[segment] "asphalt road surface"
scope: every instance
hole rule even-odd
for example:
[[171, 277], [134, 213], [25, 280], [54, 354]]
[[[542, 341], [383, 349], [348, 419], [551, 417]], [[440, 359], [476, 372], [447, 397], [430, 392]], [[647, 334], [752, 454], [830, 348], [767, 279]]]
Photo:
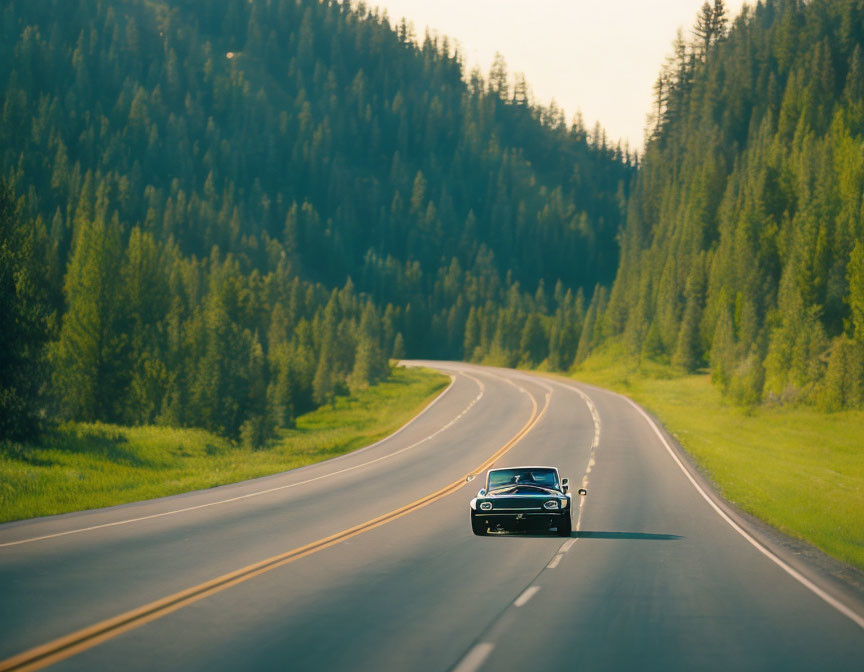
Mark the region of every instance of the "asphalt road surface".
[[[422, 415], [389, 439], [345, 457], [271, 477], [160, 500], [0, 526], [0, 670], [52, 668], [58, 670], [497, 670], [864, 670], [864, 611], [858, 596], [750, 527], [712, 495], [650, 418], [623, 397], [587, 386], [533, 377], [523, 373], [456, 363], [433, 364], [453, 376], [453, 383]], [[474, 537], [467, 508], [490, 464], [495, 466], [550, 465], [589, 491], [580, 508], [578, 529], [570, 539], [537, 535]]]

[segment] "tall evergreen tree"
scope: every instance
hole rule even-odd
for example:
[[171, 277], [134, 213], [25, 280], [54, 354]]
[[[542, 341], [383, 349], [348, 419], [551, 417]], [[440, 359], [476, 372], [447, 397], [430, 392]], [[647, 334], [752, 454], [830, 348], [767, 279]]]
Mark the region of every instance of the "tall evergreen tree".
[[93, 221], [79, 220], [65, 282], [65, 291], [68, 308], [63, 320], [58, 342], [52, 348], [55, 387], [65, 416], [87, 420], [117, 421], [123, 413], [120, 404], [124, 388], [128, 384], [130, 347], [128, 331], [128, 307], [123, 284], [123, 249], [119, 224], [116, 219], [110, 222], [99, 219]]
[[0, 181], [0, 439], [24, 439], [32, 436], [39, 430], [39, 387], [43, 365], [43, 348], [48, 336], [44, 307], [35, 290], [36, 286], [29, 263], [31, 244], [24, 225], [16, 212], [14, 195], [6, 181]]
[[864, 239], [857, 241], [848, 265], [848, 278], [849, 286], [848, 303], [851, 311], [852, 329], [855, 337], [859, 342], [864, 343]]

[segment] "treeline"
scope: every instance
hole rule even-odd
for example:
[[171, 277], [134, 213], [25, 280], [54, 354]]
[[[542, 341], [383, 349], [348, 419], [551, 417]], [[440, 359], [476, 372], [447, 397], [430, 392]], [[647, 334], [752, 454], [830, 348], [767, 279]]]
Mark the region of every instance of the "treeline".
[[679, 39], [658, 80], [647, 147], [629, 203], [618, 274], [599, 325], [602, 338], [621, 337], [635, 353], [693, 370], [707, 365], [724, 392], [742, 404], [801, 401], [836, 410], [864, 405], [864, 65], [864, 4], [859, 0], [768, 0], [746, 8], [727, 32], [723, 2], [704, 5], [691, 40]]
[[175, 242], [162, 243], [136, 226], [125, 237], [115, 212], [111, 219], [84, 197], [75, 213], [74, 237], [61, 291], [66, 308], [58, 325], [48, 310], [48, 289], [42, 264], [47, 240], [42, 222], [25, 220], [26, 197], [14, 201], [10, 188], [0, 187], [0, 220], [3, 224], [1, 296], [4, 302], [2, 409], [4, 437], [21, 438], [31, 434], [46, 417], [122, 423], [203, 427], [257, 448], [282, 427], [291, 427], [295, 416], [332, 401], [335, 396], [377, 383], [389, 375], [389, 358], [405, 357], [405, 335], [417, 329], [431, 329], [445, 338], [439, 348], [465, 354], [466, 358], [504, 366], [539, 366], [565, 371], [589, 350], [592, 312], [586, 318], [583, 293], [565, 289], [560, 281], [550, 293], [541, 282], [534, 294], [522, 291], [517, 281], [501, 279], [490, 265], [463, 272], [456, 261], [439, 273], [427, 305], [441, 308], [432, 317], [411, 315], [412, 305], [377, 307], [368, 295], [358, 293], [351, 279], [338, 290], [301, 279], [284, 258], [272, 272], [261, 273], [230, 253], [224, 256], [216, 246], [206, 258], [185, 257]]
[[45, 375], [41, 413], [87, 421], [203, 427], [257, 448], [279, 427], [291, 427], [295, 416], [333, 400], [333, 396], [380, 382], [390, 374], [388, 358], [395, 345], [397, 356], [403, 336], [394, 332], [393, 310], [383, 315], [367, 297], [359, 296], [350, 281], [339, 290], [300, 280], [285, 261], [267, 274], [245, 270], [235, 256], [214, 249], [208, 258], [183, 257], [175, 243], [164, 244], [135, 226], [125, 239], [116, 215], [110, 221], [83, 206], [76, 214], [75, 237], [62, 291], [67, 308], [54, 340], [41, 352], [48, 330], [42, 298], [32, 282], [39, 272], [39, 234], [16, 223], [9, 189], [0, 194], [0, 219], [28, 256], [19, 254], [11, 268], [12, 282], [3, 282], [3, 298], [14, 297], [4, 333], [4, 398], [0, 400], [4, 418], [4, 436], [20, 437], [33, 430], [24, 401], [36, 396], [40, 373]]
[[284, 266], [268, 274], [244, 273], [237, 260], [214, 249], [210, 257], [200, 260], [183, 258], [174, 246], [160, 245], [150, 234], [134, 228], [124, 246], [117, 222], [98, 220], [79, 224], [65, 283], [68, 307], [56, 342], [48, 350], [60, 414], [86, 420], [102, 419], [127, 424], [151, 423], [203, 427], [257, 446], [278, 426], [290, 427], [296, 414], [311, 410], [351, 387], [365, 387], [389, 376], [388, 351], [384, 350], [386, 322], [370, 301], [357, 296], [350, 284], [330, 292], [321, 285], [302, 282]]
[[462, 57], [444, 38], [416, 39], [410, 29], [362, 6], [319, 0], [119, 1], [9, 0], [0, 11], [0, 89], [0, 165], [18, 199], [7, 207], [15, 236], [9, 238], [20, 273], [3, 286], [4, 298], [35, 319], [7, 339], [10, 361], [30, 373], [26, 386], [4, 382], [4, 409], [29, 398], [29, 416], [203, 426], [257, 445], [276, 427], [355, 385], [371, 384], [385, 375], [387, 356], [474, 358], [568, 368], [576, 356], [584, 318], [583, 296], [615, 276], [619, 230], [636, 159], [627, 150], [609, 145], [602, 129], [565, 124], [559, 109], [534, 105], [523, 78], [511, 78], [500, 58], [486, 78], [475, 72], [465, 75]]

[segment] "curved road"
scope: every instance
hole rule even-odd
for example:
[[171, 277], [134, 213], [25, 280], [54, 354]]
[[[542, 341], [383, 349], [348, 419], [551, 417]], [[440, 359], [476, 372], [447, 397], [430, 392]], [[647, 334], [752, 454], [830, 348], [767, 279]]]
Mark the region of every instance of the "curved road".
[[[748, 537], [748, 525], [709, 492], [647, 415], [621, 396], [584, 385], [460, 363], [426, 363], [452, 375], [453, 383], [424, 413], [388, 440], [341, 458], [271, 477], [160, 500], [0, 526], [0, 669], [113, 670], [516, 670], [576, 667], [585, 670], [861, 670], [864, 657], [864, 618], [860, 598], [768, 539]], [[579, 511], [579, 528], [568, 541], [552, 536], [472, 536], [466, 503], [481, 485], [465, 477], [494, 465], [549, 464], [590, 490]]]

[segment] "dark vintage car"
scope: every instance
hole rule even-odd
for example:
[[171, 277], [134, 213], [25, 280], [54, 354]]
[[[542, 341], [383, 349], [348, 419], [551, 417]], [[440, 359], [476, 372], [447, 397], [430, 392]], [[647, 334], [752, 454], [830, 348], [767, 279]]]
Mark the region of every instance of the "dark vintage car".
[[[559, 536], [570, 536], [572, 528], [572, 496], [568, 491], [568, 479], [559, 479], [558, 469], [552, 467], [527, 466], [521, 467], [491, 469], [487, 473], [485, 486], [470, 503], [471, 526], [475, 535], [484, 535], [490, 532], [521, 531], [556, 531]], [[578, 495], [587, 494], [585, 490], [579, 489]]]

